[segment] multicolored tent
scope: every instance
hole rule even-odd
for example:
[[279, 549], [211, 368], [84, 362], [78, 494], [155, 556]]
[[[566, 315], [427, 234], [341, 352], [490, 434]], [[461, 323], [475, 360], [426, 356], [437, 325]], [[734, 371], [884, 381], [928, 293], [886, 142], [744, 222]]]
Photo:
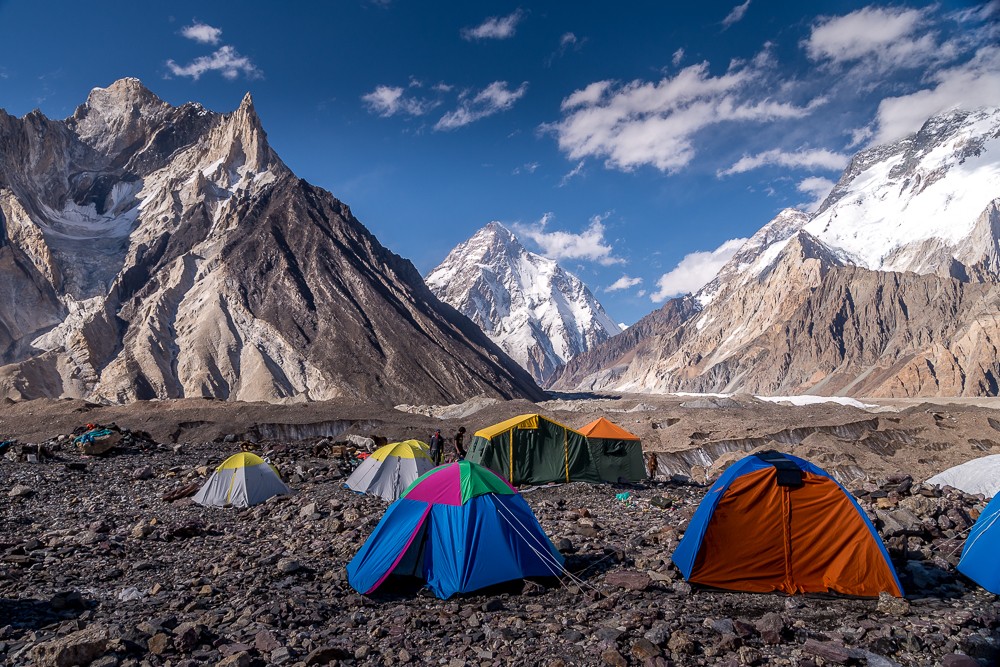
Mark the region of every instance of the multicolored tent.
[[345, 485], [355, 491], [379, 496], [391, 502], [396, 500], [418, 477], [434, 467], [428, 452], [428, 445], [418, 440], [408, 440], [389, 444], [374, 450], [349, 477]]
[[437, 467], [420, 477], [401, 497], [390, 506], [377, 526], [347, 567], [349, 584], [360, 593], [371, 594], [392, 575], [412, 576], [424, 579], [431, 590], [442, 599], [506, 581], [533, 576], [556, 576], [562, 573], [564, 559], [548, 539], [528, 505], [516, 490], [491, 471], [467, 460]]
[[257, 455], [247, 452], [243, 452], [229, 457], [221, 464], [193, 498], [195, 502], [208, 506], [225, 506], [246, 507], [261, 503], [273, 496], [291, 494], [290, 489], [283, 483], [274, 467]]
[[525, 414], [477, 431], [471, 441], [467, 460], [488, 467], [515, 485], [578, 481], [597, 482], [602, 481], [592, 457], [586, 436], [573, 429], [537, 414]]
[[640, 438], [602, 416], [578, 430], [588, 438], [592, 458], [595, 462], [601, 478], [610, 482], [636, 482], [648, 479]]
[[823, 470], [797, 457], [770, 451], [750, 455], [731, 465], [705, 495], [672, 557], [687, 581], [717, 588], [755, 592], [818, 593], [834, 592], [852, 596], [877, 597], [882, 591], [901, 598], [903, 592], [887, 552], [875, 528], [851, 495]]
[[1000, 495], [996, 495], [985, 508], [970, 531], [957, 567], [959, 571], [993, 594], [1000, 595], [1000, 562], [996, 556], [1000, 551]]

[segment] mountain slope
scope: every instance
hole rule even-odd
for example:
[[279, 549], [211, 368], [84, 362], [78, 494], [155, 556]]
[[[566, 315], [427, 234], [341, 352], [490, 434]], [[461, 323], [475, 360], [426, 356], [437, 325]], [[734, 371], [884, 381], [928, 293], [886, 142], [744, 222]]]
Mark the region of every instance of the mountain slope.
[[428, 274], [426, 281], [431, 290], [443, 301], [453, 306], [481, 327], [484, 332], [539, 382], [543, 382], [568, 360], [616, 334], [620, 330], [584, 283], [553, 261], [528, 251], [507, 228], [497, 222], [492, 222], [452, 250], [442, 263]]
[[558, 389], [611, 389], [623, 391], [717, 391], [771, 394], [806, 393], [883, 396], [996, 394], [1000, 369], [996, 354], [1000, 224], [1000, 108], [974, 112], [955, 112], [929, 120], [919, 132], [892, 145], [869, 149], [856, 156], [831, 194], [814, 216], [786, 210], [755, 234], [706, 287], [679, 304], [670, 304], [635, 325], [644, 334], [623, 345], [620, 336], [577, 358], [551, 385]]
[[132, 78], [95, 91], [67, 121], [50, 121], [37, 112], [19, 119], [0, 113], [0, 285], [0, 362], [0, 393], [13, 397], [74, 396], [116, 401], [191, 396], [252, 400], [320, 400], [349, 394], [395, 402], [452, 402], [478, 395], [541, 398], [537, 385], [470, 322], [431, 294], [411, 264], [383, 248], [339, 200], [295, 177], [270, 148], [249, 94], [231, 114], [215, 114], [194, 103], [170, 107]]

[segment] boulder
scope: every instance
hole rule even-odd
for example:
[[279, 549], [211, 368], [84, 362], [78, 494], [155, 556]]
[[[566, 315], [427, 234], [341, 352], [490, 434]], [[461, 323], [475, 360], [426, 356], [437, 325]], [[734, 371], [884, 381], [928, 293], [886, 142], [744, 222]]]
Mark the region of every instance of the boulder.
[[108, 648], [109, 638], [109, 633], [106, 627], [94, 625], [59, 638], [37, 645], [32, 651], [33, 658], [39, 667], [71, 667], [75, 665], [87, 665], [103, 655]]
[[623, 570], [609, 573], [605, 577], [605, 583], [609, 585], [635, 591], [643, 591], [647, 589], [651, 583], [651, 578], [646, 572], [628, 571]]

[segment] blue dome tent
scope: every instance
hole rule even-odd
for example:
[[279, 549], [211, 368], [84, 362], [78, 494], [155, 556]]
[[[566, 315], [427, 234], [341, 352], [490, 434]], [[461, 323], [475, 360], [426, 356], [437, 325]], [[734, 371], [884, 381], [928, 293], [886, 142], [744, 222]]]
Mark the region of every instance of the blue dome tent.
[[388, 509], [377, 526], [347, 567], [349, 584], [362, 595], [374, 592], [392, 575], [414, 576], [425, 580], [429, 588], [441, 599], [503, 582], [533, 576], [557, 576], [562, 574], [564, 559], [545, 534], [528, 505], [515, 489], [489, 469], [467, 461], [437, 467], [421, 476]]
[[972, 528], [966, 541], [957, 569], [962, 573], [992, 593], [1000, 595], [1000, 563], [997, 556], [1000, 551], [1000, 503], [1000, 495], [994, 497], [981, 514]]

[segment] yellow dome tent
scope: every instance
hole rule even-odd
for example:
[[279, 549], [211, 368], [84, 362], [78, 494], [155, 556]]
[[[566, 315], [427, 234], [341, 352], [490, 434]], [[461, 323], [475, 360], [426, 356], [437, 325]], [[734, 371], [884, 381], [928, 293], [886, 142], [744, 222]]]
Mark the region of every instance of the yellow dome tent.
[[204, 505], [222, 507], [226, 506], [247, 507], [261, 503], [273, 496], [291, 494], [290, 490], [282, 481], [273, 466], [255, 454], [244, 452], [229, 457], [219, 466], [193, 498], [194, 502]]
[[418, 440], [408, 440], [401, 442], [388, 444], [376, 450], [350, 475], [345, 485], [355, 491], [379, 496], [390, 502], [397, 500], [411, 483], [434, 466], [429, 454], [428, 445]]

